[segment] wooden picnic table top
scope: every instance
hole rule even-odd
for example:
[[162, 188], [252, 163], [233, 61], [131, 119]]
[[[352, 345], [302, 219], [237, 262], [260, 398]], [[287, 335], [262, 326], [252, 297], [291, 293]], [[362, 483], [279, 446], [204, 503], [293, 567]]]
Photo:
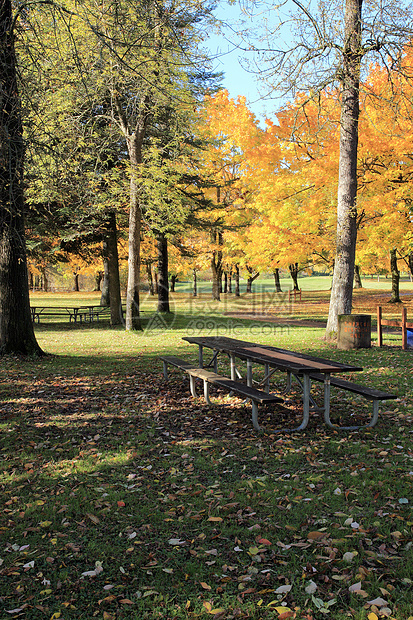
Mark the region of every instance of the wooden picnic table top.
[[279, 348], [268, 345], [263, 345], [252, 342], [225, 337], [211, 337], [207, 336], [195, 337], [189, 336], [182, 339], [187, 342], [230, 354], [241, 359], [250, 360], [260, 364], [264, 364], [297, 374], [309, 374], [315, 372], [320, 372], [324, 374], [359, 371], [364, 368], [356, 366], [313, 356], [294, 351]]

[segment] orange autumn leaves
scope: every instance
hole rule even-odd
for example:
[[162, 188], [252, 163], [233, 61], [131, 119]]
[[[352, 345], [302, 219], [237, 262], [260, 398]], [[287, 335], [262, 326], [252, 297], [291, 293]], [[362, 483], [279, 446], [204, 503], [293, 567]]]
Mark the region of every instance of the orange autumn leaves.
[[[316, 101], [303, 94], [261, 127], [253, 114], [249, 111], [243, 98], [231, 100], [225, 90], [206, 100], [205, 129], [219, 141], [208, 154], [210, 167], [214, 161], [221, 177], [232, 178], [232, 213], [228, 215], [244, 226], [226, 236], [226, 241], [245, 255], [244, 261], [257, 270], [284, 267], [296, 262], [301, 265], [319, 263], [331, 265], [335, 254], [336, 208], [339, 144], [339, 108], [338, 93], [332, 90], [323, 92]], [[376, 66], [371, 66], [364, 87], [362, 101], [358, 163], [358, 230], [357, 263], [367, 272], [376, 270], [378, 265], [387, 265], [389, 250], [394, 247], [407, 250], [413, 233], [410, 213], [413, 173], [413, 109], [410, 103], [413, 99], [412, 85], [398, 76], [391, 85], [387, 72]]]

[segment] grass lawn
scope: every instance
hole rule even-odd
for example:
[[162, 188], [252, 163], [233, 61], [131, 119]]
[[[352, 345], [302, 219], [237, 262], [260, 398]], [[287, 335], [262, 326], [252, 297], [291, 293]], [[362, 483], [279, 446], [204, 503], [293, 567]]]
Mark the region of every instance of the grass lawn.
[[[1, 359], [0, 376], [1, 513], [0, 522], [0, 618], [68, 619], [239, 618], [360, 619], [393, 618], [403, 620], [413, 617], [413, 537], [412, 352], [400, 349], [400, 333], [387, 334], [385, 347], [342, 352], [322, 340], [329, 291], [308, 290], [299, 304], [268, 292], [212, 303], [206, 293], [194, 301], [185, 291], [172, 296], [174, 313], [165, 318], [155, 315], [151, 298], [144, 299], [143, 332], [131, 333], [102, 324], [82, 325], [52, 323], [35, 326], [39, 343], [50, 355], [39, 360], [7, 356]], [[289, 394], [287, 407], [262, 407], [259, 419], [267, 431], [258, 435], [252, 428], [250, 406], [216, 391], [212, 408], [190, 396], [188, 378], [175, 371], [165, 383], [157, 355], [170, 352], [196, 360], [197, 350], [181, 340], [187, 333], [220, 334], [296, 349], [364, 366], [356, 381], [398, 394], [398, 400], [382, 403], [379, 424], [372, 430], [350, 433], [324, 428], [319, 415], [313, 414], [306, 432], [290, 434], [276, 432], [300, 417], [300, 393]], [[335, 393], [331, 413], [342, 422], [365, 419], [372, 405], [351, 394]], [[385, 314], [398, 316], [401, 310], [386, 303], [389, 291], [378, 289], [355, 293], [355, 312], [375, 314], [376, 304], [383, 304]], [[62, 296], [39, 294], [31, 299], [35, 305], [84, 305], [98, 300], [95, 294]], [[403, 297], [412, 317], [412, 291], [408, 286]], [[275, 382], [281, 390], [285, 379], [281, 374]], [[321, 397], [319, 385], [314, 387], [314, 397]]]

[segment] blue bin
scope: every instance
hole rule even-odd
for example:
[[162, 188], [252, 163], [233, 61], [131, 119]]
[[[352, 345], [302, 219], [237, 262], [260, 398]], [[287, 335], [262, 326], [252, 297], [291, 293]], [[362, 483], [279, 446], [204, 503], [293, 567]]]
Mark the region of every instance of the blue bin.
[[407, 348], [413, 348], [413, 330], [409, 329], [407, 329]]

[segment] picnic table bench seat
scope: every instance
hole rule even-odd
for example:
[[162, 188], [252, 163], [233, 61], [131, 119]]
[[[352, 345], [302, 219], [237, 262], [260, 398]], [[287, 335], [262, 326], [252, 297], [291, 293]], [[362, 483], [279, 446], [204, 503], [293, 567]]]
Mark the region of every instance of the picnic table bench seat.
[[228, 390], [230, 392], [238, 395], [250, 400], [252, 405], [252, 417], [253, 425], [256, 430], [261, 430], [258, 421], [258, 404], [263, 404], [283, 402], [283, 398], [255, 388], [220, 375], [214, 372], [202, 368], [198, 368], [195, 363], [191, 363], [174, 356], [160, 356], [159, 360], [163, 361], [164, 375], [168, 379], [167, 366], [169, 364], [187, 372], [190, 379], [190, 389], [192, 397], [197, 397], [195, 385], [195, 379], [200, 379], [203, 381], [204, 393], [204, 398], [208, 405], [212, 404], [210, 400], [210, 385], [215, 385]]
[[[384, 400], [397, 399], [396, 395], [391, 393], [385, 392], [348, 381], [338, 377], [330, 376], [330, 385], [346, 391], [358, 394], [369, 400], [373, 401], [373, 412], [371, 420], [366, 426], [368, 427], [372, 427], [378, 422], [379, 408], [379, 402]], [[325, 381], [324, 375], [320, 373], [310, 373], [310, 380], [321, 382]]]

